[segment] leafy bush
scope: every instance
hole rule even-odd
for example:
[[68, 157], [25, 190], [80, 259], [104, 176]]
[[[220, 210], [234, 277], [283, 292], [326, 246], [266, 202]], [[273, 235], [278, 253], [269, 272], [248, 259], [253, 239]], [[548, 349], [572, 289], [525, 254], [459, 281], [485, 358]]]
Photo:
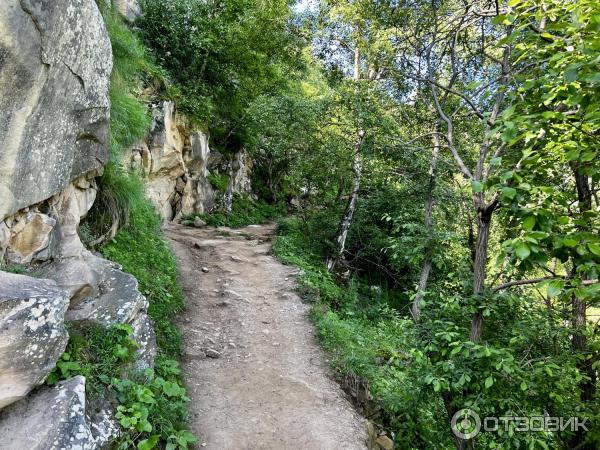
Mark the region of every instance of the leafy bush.
[[149, 46], [154, 52], [158, 61], [168, 72], [175, 83], [168, 94], [177, 101], [179, 107], [198, 122], [210, 124], [210, 132], [214, 145], [225, 151], [237, 151], [244, 145], [246, 132], [245, 115], [251, 101], [263, 93], [276, 91], [277, 86], [285, 85], [292, 67], [297, 66], [299, 49], [295, 35], [289, 32], [291, 13], [289, 2], [285, 0], [275, 0], [268, 2], [253, 0], [235, 0], [224, 2], [205, 2], [193, 0], [142, 0], [141, 4], [144, 14], [137, 22]]
[[92, 405], [101, 398], [115, 398], [118, 405], [116, 409], [116, 417], [122, 428], [122, 434], [112, 445], [117, 448], [124, 449], [133, 447], [150, 449], [161, 441], [171, 448], [185, 448], [196, 441], [195, 437], [185, 429], [187, 396], [183, 387], [177, 362], [160, 356], [156, 361], [156, 368], [138, 372], [131, 369], [136, 357], [135, 352], [139, 346], [132, 337], [132, 326], [120, 323], [107, 329], [98, 326], [88, 327], [70, 327], [70, 339], [66, 350], [49, 376], [47, 382], [51, 386], [59, 381], [79, 375], [85, 376], [87, 394]]
[[151, 449], [160, 442], [164, 442], [167, 449], [187, 449], [189, 445], [197, 441], [196, 437], [185, 429], [185, 419], [187, 415], [186, 404], [189, 400], [186, 396], [186, 390], [181, 386], [180, 369], [175, 361], [158, 358], [155, 369], [147, 369], [142, 373], [138, 373], [130, 379], [112, 378], [111, 383], [115, 390], [117, 398], [120, 404], [117, 409], [116, 417], [123, 429], [129, 431], [120, 440], [119, 449], [126, 449], [137, 445], [137, 449]]
[[218, 211], [211, 213], [197, 215], [185, 218], [182, 223], [192, 225], [194, 217], [199, 217], [203, 220], [210, 226], [223, 226], [233, 228], [238, 228], [254, 224], [261, 224], [282, 216], [286, 212], [286, 208], [284, 204], [279, 204], [271, 205], [261, 200], [255, 201], [246, 195], [241, 195], [235, 194], [233, 200], [231, 213], [223, 211]]
[[227, 190], [229, 183], [229, 177], [227, 174], [211, 173], [207, 177], [209, 181], [213, 188], [220, 192], [224, 192]]

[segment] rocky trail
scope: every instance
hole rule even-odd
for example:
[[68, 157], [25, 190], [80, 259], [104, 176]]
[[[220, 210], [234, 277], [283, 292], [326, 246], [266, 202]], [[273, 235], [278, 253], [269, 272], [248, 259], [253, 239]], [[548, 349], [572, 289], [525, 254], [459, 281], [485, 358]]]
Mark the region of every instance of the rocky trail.
[[308, 318], [308, 308], [294, 292], [294, 269], [283, 265], [270, 255], [270, 242], [275, 225], [252, 226], [239, 230], [206, 228], [198, 229], [171, 224], [164, 230], [178, 259], [181, 280], [188, 302], [188, 308], [180, 323], [185, 342], [185, 355], [182, 365], [190, 399], [191, 430], [200, 438], [199, 447], [223, 450], [266, 449], [349, 450], [366, 448], [366, 432], [364, 421], [355, 411], [336, 382], [332, 379], [322, 351], [315, 340], [313, 328]]

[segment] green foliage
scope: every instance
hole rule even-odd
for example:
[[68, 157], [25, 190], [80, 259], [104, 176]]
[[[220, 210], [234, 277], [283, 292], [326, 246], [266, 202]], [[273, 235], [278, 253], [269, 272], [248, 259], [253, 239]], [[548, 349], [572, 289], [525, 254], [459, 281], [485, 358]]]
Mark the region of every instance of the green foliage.
[[113, 54], [113, 70], [111, 74], [109, 94], [111, 103], [110, 120], [110, 160], [98, 181], [99, 187], [97, 199], [86, 221], [86, 230], [89, 231], [87, 242], [93, 242], [98, 237], [107, 233], [113, 226], [118, 228], [127, 224], [131, 210], [135, 209], [144, 199], [142, 183], [135, 175], [127, 173], [120, 163], [122, 154], [148, 133], [151, 121], [147, 105], [141, 99], [142, 86], [151, 79], [160, 78], [162, 74], [149, 57], [145, 47], [134, 31], [130, 29], [116, 9], [103, 3], [100, 6], [105, 21], [111, 42]]
[[213, 173], [209, 173], [208, 180], [213, 188], [219, 192], [222, 193], [226, 192], [229, 185], [229, 177], [227, 174]]
[[0, 263], [0, 270], [6, 272], [16, 274], [24, 274], [27, 272], [27, 268], [21, 265], [15, 264], [8, 264]]
[[119, 162], [111, 161], [105, 166], [103, 175], [98, 180], [98, 193], [93, 207], [86, 218], [84, 230], [88, 241], [94, 241], [94, 237], [108, 232], [113, 226], [120, 227], [128, 224], [132, 211], [144, 209], [146, 202], [142, 180], [136, 174], [127, 172]]
[[135, 360], [135, 350], [139, 347], [131, 335], [133, 331], [130, 325], [120, 324], [106, 329], [100, 326], [80, 327], [70, 326], [69, 331], [70, 338], [67, 348], [48, 378], [47, 383], [51, 385], [76, 375], [82, 375], [86, 377], [86, 385], [87, 393], [93, 398], [102, 397], [106, 384], [103, 380], [113, 377], [119, 376], [126, 367]]
[[237, 0], [225, 2], [202, 2], [194, 0], [182, 0], [175, 2], [167, 0], [145, 0], [141, 2], [144, 14], [137, 23], [150, 47], [154, 50], [158, 61], [168, 72], [175, 83], [169, 94], [177, 100], [180, 109], [202, 123], [210, 122], [210, 130], [214, 144], [225, 150], [239, 150], [245, 142], [245, 122], [246, 110], [250, 102], [261, 94], [275, 91], [278, 86], [286, 85], [286, 77], [299, 60], [296, 36], [290, 32], [290, 3], [286, 0], [267, 1], [259, 0]]
[[122, 265], [125, 271], [135, 276], [139, 283], [139, 289], [147, 298], [150, 304], [148, 312], [153, 320], [160, 350], [163, 355], [174, 358], [180, 354], [181, 348], [181, 337], [177, 328], [172, 322], [177, 315], [184, 307], [183, 295], [177, 281], [177, 268], [175, 258], [162, 236], [160, 229], [160, 220], [149, 201], [145, 200], [130, 212], [129, 224], [117, 234], [114, 240], [102, 248], [103, 255], [109, 259], [117, 262]]
[[151, 60], [143, 43], [125, 22], [115, 7], [105, 5], [101, 7], [111, 42], [113, 55], [113, 70], [111, 76], [109, 93], [111, 104], [111, 151], [114, 156], [117, 156], [147, 134], [150, 124], [150, 118], [147, 107], [140, 98], [143, 84], [152, 78], [163, 76], [160, 70]]
[[92, 404], [101, 399], [116, 397], [116, 417], [122, 428], [122, 434], [112, 445], [116, 448], [153, 448], [150, 443], [157, 445], [160, 441], [171, 448], [185, 449], [196, 441], [195, 437], [186, 430], [187, 411], [186, 404], [189, 400], [182, 385], [181, 374], [178, 363], [160, 355], [155, 362], [155, 370], [148, 369], [143, 372], [138, 372], [132, 369], [136, 359], [136, 351], [139, 346], [132, 337], [133, 328], [129, 325], [119, 324], [106, 329], [99, 326], [69, 327], [70, 339], [66, 350], [47, 379], [47, 383], [51, 385], [74, 376], [81, 375], [85, 377], [87, 395]]
[[[244, 194], [235, 194], [232, 203], [232, 210], [230, 213], [222, 211], [217, 211], [212, 213], [197, 215], [210, 226], [218, 227], [223, 226], [233, 228], [239, 228], [254, 224], [261, 224], [276, 219], [285, 213], [285, 205], [281, 204], [270, 205], [261, 200], [256, 201]], [[184, 218], [183, 223], [191, 225], [195, 216]]]
[[185, 389], [181, 386], [180, 371], [175, 361], [158, 358], [155, 369], [147, 369], [142, 373], [137, 373], [130, 379], [113, 378], [110, 383], [115, 390], [119, 404], [116, 417], [123, 429], [128, 431], [118, 442], [117, 448], [124, 449], [137, 446], [138, 450], [154, 448], [160, 442], [168, 449], [186, 449], [197, 440], [194, 435], [185, 429], [185, 420], [187, 416], [186, 404], [189, 400], [185, 394]]

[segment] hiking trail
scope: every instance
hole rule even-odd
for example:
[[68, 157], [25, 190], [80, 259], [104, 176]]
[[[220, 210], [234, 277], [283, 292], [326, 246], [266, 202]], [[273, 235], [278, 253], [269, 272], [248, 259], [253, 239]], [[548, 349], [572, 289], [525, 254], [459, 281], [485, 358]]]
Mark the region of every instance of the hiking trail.
[[237, 230], [222, 228], [190, 228], [170, 223], [164, 230], [178, 260], [181, 280], [188, 306], [179, 323], [185, 341], [185, 355], [182, 361], [182, 370], [188, 389], [191, 429], [199, 438], [198, 448], [226, 450], [274, 449], [281, 450], [344, 450], [365, 449], [367, 436], [364, 420], [354, 409], [337, 383], [332, 379], [325, 356], [314, 336], [314, 329], [308, 318], [310, 306], [304, 303], [294, 291], [296, 269], [279, 263], [270, 253], [274, 224], [252, 226]]

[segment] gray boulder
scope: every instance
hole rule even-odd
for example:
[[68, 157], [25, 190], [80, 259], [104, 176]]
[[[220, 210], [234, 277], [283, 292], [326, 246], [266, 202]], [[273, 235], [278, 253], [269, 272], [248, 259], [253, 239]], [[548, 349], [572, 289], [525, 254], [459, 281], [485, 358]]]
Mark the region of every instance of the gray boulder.
[[55, 450], [95, 450], [97, 446], [86, 418], [85, 411], [85, 377], [78, 376], [59, 383], [53, 387], [44, 387], [37, 391], [28, 398], [5, 409], [0, 412], [0, 449]]
[[64, 326], [64, 318], [69, 300], [67, 293], [58, 288], [53, 281], [36, 279], [30, 277], [0, 272], [0, 408], [22, 399], [35, 387], [43, 383], [65, 349], [69, 336]]
[[154, 367], [154, 363], [157, 353], [157, 347], [155, 334], [152, 321], [146, 313], [140, 313], [132, 323], [133, 331], [133, 339], [137, 342], [140, 347], [137, 351], [137, 359], [135, 365], [135, 370], [143, 370], [149, 368]]
[[113, 3], [121, 13], [128, 21], [133, 22], [141, 15], [141, 9], [139, 5], [137, 0], [113, 0]]
[[105, 260], [88, 252], [79, 258], [72, 258], [56, 261], [42, 270], [43, 277], [53, 280], [70, 295], [70, 307], [65, 316], [68, 321], [100, 325], [106, 327], [121, 323], [132, 323], [140, 313], [144, 312], [148, 306], [147, 299], [138, 291], [138, 282], [132, 275], [122, 272], [117, 264]]
[[108, 96], [109, 79], [112, 68], [111, 46], [102, 17], [94, 0], [1, 0], [0, 6], [0, 124], [0, 220], [12, 215], [19, 210], [47, 199], [64, 189], [72, 180], [84, 174], [102, 169], [108, 158], [109, 101]]

